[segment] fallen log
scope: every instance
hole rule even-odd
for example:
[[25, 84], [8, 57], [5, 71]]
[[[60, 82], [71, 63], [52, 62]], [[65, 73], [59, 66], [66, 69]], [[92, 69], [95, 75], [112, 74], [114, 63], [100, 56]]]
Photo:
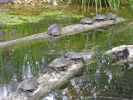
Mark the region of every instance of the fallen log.
[[133, 45], [120, 45], [122, 46], [115, 47], [110, 50], [109, 50], [104, 54], [109, 55], [111, 55], [113, 62], [112, 64], [115, 65], [125, 65], [126, 63], [127, 69], [132, 69], [133, 67]]
[[69, 69], [65, 72], [56, 73], [54, 72], [47, 74], [41, 75], [38, 79], [39, 84], [40, 84], [37, 90], [29, 97], [25, 95], [17, 94], [19, 93], [14, 93], [10, 94], [9, 100], [41, 100], [39, 99], [45, 96], [45, 95], [53, 89], [54, 89], [60, 86], [66, 81], [68, 80], [75, 75], [80, 71], [81, 71], [82, 66], [83, 68], [83, 63], [79, 62], [80, 63], [74, 64], [71, 66], [70, 65], [70, 69]]
[[[82, 67], [83, 69], [84, 64], [82, 60], [79, 60], [71, 62], [71, 60], [68, 60], [68, 62], [72, 63], [68, 66], [65, 67], [68, 68], [63, 71], [58, 71], [58, 72], [53, 70], [52, 72], [45, 73], [39, 76], [37, 80], [37, 81], [39, 84], [37, 89], [29, 95], [26, 95], [27, 92], [23, 92], [26, 94], [18, 93], [20, 92], [10, 93], [9, 98], [9, 99], [6, 98], [6, 100], [36, 100], [40, 100], [40, 98], [44, 97], [47, 93], [56, 88], [58, 88], [68, 81], [69, 79], [78, 74], [80, 73], [78, 72], [81, 72]], [[84, 57], [88, 56], [89, 57], [84, 60], [87, 64], [93, 57], [94, 53], [90, 52], [89, 51], [87, 55], [82, 54], [84, 55], [82, 56], [86, 56]]]
[[[112, 54], [120, 52], [126, 49], [128, 50], [128, 53], [127, 58], [126, 58], [122, 60], [126, 60], [130, 62], [133, 62], [133, 45], [120, 45], [122, 46], [115, 47], [110, 50], [107, 51], [106, 54], [109, 54], [114, 55]], [[121, 56], [124, 56], [124, 51], [122, 55], [121, 53]]]
[[[54, 89], [61, 86], [62, 84], [71, 78], [75, 75], [79, 73], [77, 72], [80, 72], [82, 67], [83, 67], [83, 63], [82, 62], [78, 62], [78, 63], [72, 65], [68, 71], [64, 73], [65, 72], [59, 73], [55, 73], [44, 75], [38, 79], [38, 80], [41, 85], [39, 86], [38, 90], [34, 92], [32, 97], [29, 98], [32, 100], [39, 100], [39, 98], [44, 96], [44, 94], [46, 95], [49, 91], [50, 93], [50, 90]], [[56, 78], [57, 75], [57, 80]], [[44, 83], [45, 81], [45, 85]]]
[[[72, 35], [83, 32], [91, 30], [98, 28], [109, 26], [115, 24], [117, 24], [124, 21], [124, 19], [119, 17], [114, 21], [115, 20], [108, 20], [99, 22], [95, 22], [91, 25], [76, 24], [67, 26], [61, 29], [62, 30], [61, 35], [56, 38], [60, 38], [66, 36]], [[43, 32], [45, 33], [40, 33], [24, 37], [13, 40], [0, 42], [0, 48], [2, 48], [6, 47], [11, 46], [22, 43], [26, 43], [34, 41], [43, 40], [49, 40], [52, 38], [47, 34], [46, 33], [48, 32]]]
[[63, 85], [64, 82], [68, 81], [68, 80], [79, 72], [80, 72], [83, 67], [83, 63], [82, 62], [78, 62], [74, 64], [71, 64], [73, 65], [68, 67], [70, 68], [66, 71], [57, 73], [58, 72], [46, 73], [44, 74], [39, 77], [37, 81], [38, 81], [39, 85], [37, 90], [29, 96], [28, 96], [25, 94], [20, 94], [17, 92], [9, 94], [9, 95], [8, 99], [6, 98], [5, 100], [40, 100], [40, 98], [42, 98], [44, 96], [53, 89], [54, 89], [62, 85]]

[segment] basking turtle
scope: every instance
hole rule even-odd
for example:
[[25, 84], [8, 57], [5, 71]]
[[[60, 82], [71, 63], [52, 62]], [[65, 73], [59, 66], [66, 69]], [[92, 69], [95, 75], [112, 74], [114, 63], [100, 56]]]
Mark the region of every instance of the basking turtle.
[[93, 24], [94, 22], [94, 20], [88, 17], [81, 19], [80, 24]]
[[107, 20], [107, 17], [105, 15], [97, 14], [95, 18], [96, 21], [103, 21]]
[[128, 58], [129, 54], [129, 50], [126, 48], [120, 51], [114, 52], [112, 55], [113, 59], [117, 61], [124, 60]]
[[55, 37], [60, 35], [61, 33], [61, 27], [57, 24], [53, 24], [48, 27], [48, 30], [47, 34], [49, 34], [51, 36]]
[[91, 59], [93, 54], [92, 52], [78, 52], [80, 53], [76, 52], [69, 52], [65, 54], [64, 57], [69, 60], [79, 61], [80, 60], [85, 62]]
[[107, 15], [107, 19], [110, 20], [116, 20], [117, 17], [118, 16], [112, 13], [108, 13]]
[[38, 85], [37, 80], [32, 78], [33, 79], [25, 79], [19, 84], [18, 89], [24, 92], [30, 93], [37, 89]]
[[67, 65], [68, 67], [72, 62], [72, 61], [65, 59], [67, 58], [61, 57], [59, 58], [57, 58], [52, 61], [49, 65], [49, 68], [51, 68], [57, 71], [63, 71], [67, 69]]
[[64, 56], [66, 56], [64, 57], [70, 60], [81, 60], [82, 58], [82, 54], [81, 53], [73, 52], [69, 52], [64, 55]]

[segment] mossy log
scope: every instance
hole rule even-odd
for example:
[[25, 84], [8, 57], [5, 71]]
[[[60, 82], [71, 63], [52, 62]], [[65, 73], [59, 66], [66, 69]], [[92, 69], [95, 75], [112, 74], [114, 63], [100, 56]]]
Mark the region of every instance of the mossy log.
[[[72, 35], [83, 32], [91, 30], [98, 28], [100, 28], [108, 26], [115, 24], [117, 24], [124, 21], [124, 19], [122, 18], [117, 18], [115, 21], [111, 20], [96, 22], [91, 25], [76, 24], [67, 26], [63, 28], [62, 29], [61, 35], [56, 38], [60, 38], [65, 36]], [[22, 43], [28, 43], [33, 41], [44, 40], [49, 40], [52, 38], [47, 34], [46, 33], [48, 32], [43, 32], [45, 33], [40, 33], [24, 37], [13, 40], [8, 41], [0, 42], [0, 48], [8, 47], [11, 46]]]

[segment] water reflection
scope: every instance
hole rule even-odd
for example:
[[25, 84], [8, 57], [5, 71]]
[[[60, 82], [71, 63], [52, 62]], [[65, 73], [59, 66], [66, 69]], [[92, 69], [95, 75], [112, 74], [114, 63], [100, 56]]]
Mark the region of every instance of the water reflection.
[[99, 81], [101, 77], [100, 73], [100, 69], [97, 69], [96, 72], [95, 77], [95, 81], [98, 82]]
[[71, 100], [70, 97], [69, 98], [67, 92], [68, 92], [67, 88], [63, 90], [52, 91], [46, 96], [41, 100]]
[[27, 66], [25, 72], [26, 79], [27, 78], [33, 78], [32, 70], [30, 62], [27, 62]]
[[[100, 95], [112, 95], [121, 96], [120, 91], [125, 97], [124, 92], [128, 98], [128, 96], [132, 97], [132, 88], [132, 78], [131, 78], [128, 80], [129, 77], [125, 78], [127, 79], [124, 78], [125, 74], [125, 69], [121, 75], [121, 70], [118, 69], [122, 67], [120, 66], [112, 66], [112, 61], [110, 58], [103, 55], [102, 54], [100, 49], [95, 53], [97, 54], [96, 58], [96, 62], [95, 59], [93, 62], [97, 63], [93, 66], [89, 65], [89, 73], [88, 77], [90, 78], [89, 83], [85, 83], [85, 81], [79, 81], [80, 85], [80, 87], [76, 88], [76, 96], [80, 98], [81, 97], [87, 94], [91, 98], [93, 98], [93, 100], [99, 100], [98, 97]], [[19, 76], [22, 76], [22, 79], [32, 78], [40, 73], [43, 73], [45, 68], [47, 69], [47, 66], [50, 61], [55, 58], [59, 56], [59, 55], [63, 55], [64, 53], [68, 51], [72, 51], [74, 45], [73, 44], [74, 37], [68, 37], [68, 38], [65, 42], [62, 48], [65, 48], [65, 50], [59, 48], [56, 40], [52, 40], [52, 42], [48, 43], [48, 46], [44, 49], [38, 48], [37, 50], [41, 49], [42, 52], [45, 52], [45, 54], [42, 53], [41, 57], [36, 59], [36, 56], [34, 60], [32, 56], [32, 50], [26, 49], [26, 52], [22, 50], [20, 50], [23, 59], [23, 62], [22, 60], [18, 63], [17, 60], [19, 57], [16, 59], [15, 64], [17, 65], [16, 63], [23, 68], [19, 68], [22, 69]], [[0, 86], [0, 96], [1, 98], [7, 96], [10, 91], [16, 91], [17, 86], [18, 82], [18, 75], [17, 77], [14, 73], [13, 76], [9, 82], [7, 86], [6, 84]], [[91, 46], [90, 40], [92, 39], [95, 43], [97, 40], [96, 34], [93, 34], [95, 35], [91, 37], [90, 33], [86, 33], [84, 37], [85, 41], [86, 41], [84, 45], [83, 43], [85, 49], [89, 48], [90, 44]], [[56, 97], [56, 93], [54, 94], [50, 93], [49, 95], [44, 98], [44, 100], [58, 100]], [[62, 93], [59, 95], [62, 95], [62, 100], [70, 100], [67, 98], [69, 98], [66, 93]], [[84, 89], [83, 88], [84, 86], [84, 84], [89, 84], [85, 88], [89, 90], [88, 92]], [[36, 51], [38, 56], [40, 53], [37, 51]], [[131, 84], [128, 84], [130, 79], [131, 83]], [[113, 46], [112, 45], [111, 43], [109, 47]], [[132, 71], [132, 64], [131, 66], [130, 64], [131, 67], [130, 67]], [[6, 75], [3, 75], [3, 77], [6, 77]], [[86, 92], [82, 92], [83, 89], [85, 91]], [[131, 89], [129, 89], [129, 85], [130, 87]], [[44, 47], [44, 43], [43, 46], [41, 47]], [[129, 75], [132, 76], [132, 75], [133, 74]], [[22, 62], [22, 66], [21, 64]]]
[[106, 74], [108, 77], [108, 84], [110, 84], [112, 79], [113, 79], [113, 76], [111, 71], [107, 71]]
[[52, 92], [48, 94], [49, 95], [45, 97], [41, 100], [57, 100], [57, 98], [56, 98], [58, 94], [56, 92]]
[[48, 63], [48, 59], [47, 59], [44, 57], [41, 58], [40, 67], [40, 73], [44, 73], [47, 72]]
[[91, 44], [90, 45], [91, 34], [92, 36], [93, 32], [86, 32], [88, 33], [84, 33], [85, 41], [84, 47], [85, 49], [89, 49]]
[[9, 93], [10, 92], [15, 92], [17, 89], [18, 83], [19, 85], [16, 74], [15, 73], [8, 84]]
[[6, 100], [7, 97], [9, 92], [8, 89], [8, 88], [6, 84], [2, 85], [0, 87], [0, 100]]

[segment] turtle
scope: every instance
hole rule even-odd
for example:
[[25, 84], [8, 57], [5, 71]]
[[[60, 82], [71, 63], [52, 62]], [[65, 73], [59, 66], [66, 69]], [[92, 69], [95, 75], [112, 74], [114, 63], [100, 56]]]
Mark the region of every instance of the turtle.
[[84, 62], [88, 61], [90, 58], [91, 60], [91, 58], [93, 54], [92, 52], [69, 52], [67, 53], [63, 56], [66, 56], [64, 57], [70, 60], [79, 61], [80, 60]]
[[66, 67], [70, 65], [72, 62], [63, 57], [59, 57], [61, 58], [57, 58], [52, 61], [48, 66], [48, 67], [57, 71], [63, 71], [67, 69]]
[[123, 50], [115, 52], [113, 52], [112, 57], [114, 60], [118, 61], [127, 59], [129, 55], [129, 50], [126, 48], [123, 49]]
[[97, 14], [95, 18], [96, 21], [103, 21], [107, 20], [107, 17], [106, 16], [101, 14]]
[[80, 24], [93, 24], [94, 22], [94, 20], [88, 17], [81, 19]]
[[23, 92], [30, 93], [34, 92], [37, 88], [38, 87], [38, 83], [36, 79], [32, 78], [28, 78], [26, 79], [25, 79], [19, 84], [18, 89], [22, 91]]
[[73, 52], [69, 52], [65, 54], [64, 57], [70, 60], [81, 60], [82, 58], [82, 57], [81, 53]]
[[116, 20], [117, 17], [118, 16], [112, 13], [108, 13], [107, 15], [107, 19], [110, 20]]
[[59, 36], [61, 33], [61, 29], [60, 25], [56, 24], [53, 24], [48, 27], [48, 31], [47, 34], [54, 37]]

